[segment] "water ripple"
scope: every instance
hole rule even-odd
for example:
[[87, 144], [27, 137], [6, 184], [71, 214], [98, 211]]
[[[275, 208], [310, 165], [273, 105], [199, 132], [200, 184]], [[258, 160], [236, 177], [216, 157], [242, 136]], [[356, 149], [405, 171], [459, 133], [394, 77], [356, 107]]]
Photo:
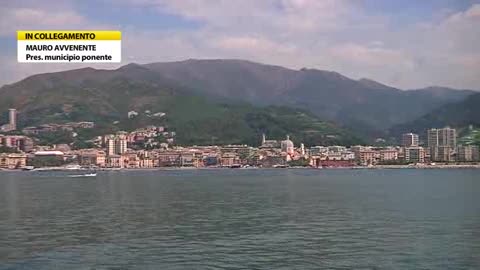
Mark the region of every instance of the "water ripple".
[[330, 171], [306, 170], [202, 170], [198, 171], [162, 171], [100, 172], [96, 178], [86, 180], [66, 178], [64, 174], [0, 173], [0, 269], [149, 269], [480, 269], [480, 183], [477, 170], [416, 171], [412, 170], [367, 171], [335, 170]]

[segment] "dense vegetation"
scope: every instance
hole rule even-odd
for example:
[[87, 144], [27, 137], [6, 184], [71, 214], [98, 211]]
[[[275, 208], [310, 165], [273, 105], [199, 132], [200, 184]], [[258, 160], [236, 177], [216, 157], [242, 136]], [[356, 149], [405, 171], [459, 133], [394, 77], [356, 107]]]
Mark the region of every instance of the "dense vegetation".
[[289, 161], [288, 164], [289, 166], [296, 167], [309, 167], [310, 165], [309, 160], [304, 158], [299, 158], [301, 159]]
[[472, 126], [471, 126], [464, 131], [462, 136], [461, 137], [458, 141], [459, 144], [466, 145], [480, 145], [480, 128], [475, 128]]
[[414, 121], [393, 127], [390, 131], [391, 134], [400, 134], [403, 132], [416, 132], [423, 136], [426, 134], [426, 130], [430, 128], [441, 128], [446, 126], [450, 126], [459, 129], [467, 127], [471, 125], [476, 126], [480, 126], [480, 94], [474, 94], [461, 101], [445, 105], [419, 118]]
[[[344, 129], [339, 128], [330, 123], [322, 121], [309, 113], [299, 110], [283, 107], [265, 107], [261, 108], [245, 105], [220, 105], [215, 107], [201, 108], [202, 112], [192, 113], [192, 115], [185, 115], [172, 113], [171, 122], [177, 133], [177, 143], [182, 144], [197, 144], [201, 145], [210, 144], [239, 144], [260, 145], [262, 132], [272, 139], [284, 139], [286, 135], [290, 135], [292, 140], [297, 143], [303, 142], [307, 145], [350, 145], [362, 143], [360, 139]], [[193, 111], [197, 110], [191, 103]]]
[[[351, 131], [344, 130], [305, 111], [286, 107], [259, 107], [240, 102], [213, 100], [198, 95], [180, 87], [172, 88], [167, 80], [156, 77], [145, 80], [143, 70], [140, 69], [142, 76], [131, 76], [132, 70], [127, 74], [120, 70], [109, 78], [96, 78], [96, 73], [89, 74], [95, 78], [73, 84], [62, 76], [52, 78], [44, 85], [36, 84], [35, 88], [40, 88], [30, 102], [12, 100], [0, 102], [0, 109], [6, 109], [10, 106], [20, 108], [19, 118], [21, 126], [28, 126], [49, 123], [63, 123], [73, 121], [93, 121], [96, 125], [94, 129], [76, 130], [77, 136], [73, 137], [67, 132], [57, 132], [38, 136], [40, 144], [52, 144], [65, 143], [72, 144], [75, 149], [92, 146], [84, 142], [96, 136], [122, 130], [130, 131], [148, 125], [165, 126], [167, 130], [176, 132], [176, 143], [182, 145], [235, 144], [243, 144], [256, 145], [260, 143], [262, 132], [270, 138], [283, 139], [288, 133], [296, 143], [302, 142], [308, 145], [321, 144], [325, 145], [336, 144], [348, 145], [362, 143], [360, 139], [353, 135]], [[12, 88], [2, 89], [8, 96], [13, 90], [17, 93], [24, 91], [20, 87], [31, 83], [28, 78]], [[128, 119], [127, 113], [133, 110], [139, 114]], [[153, 115], [160, 112], [166, 115], [158, 116]], [[129, 69], [139, 69], [135, 65]]]
[[0, 146], [0, 153], [18, 153], [18, 152], [15, 148], [11, 148], [6, 146]]
[[366, 79], [354, 80], [335, 72], [312, 69], [293, 70], [277, 66], [265, 65], [248, 61], [223, 59], [201, 60], [191, 60], [186, 61], [146, 64], [144, 67], [177, 83], [188, 87], [203, 95], [211, 98], [242, 101], [257, 105], [279, 105], [305, 109], [324, 119], [328, 119], [340, 125], [354, 130], [359, 133], [375, 136], [382, 136], [385, 130], [396, 124], [414, 120], [440, 106], [448, 103], [462, 100], [474, 92], [435, 87], [409, 91], [405, 91]]

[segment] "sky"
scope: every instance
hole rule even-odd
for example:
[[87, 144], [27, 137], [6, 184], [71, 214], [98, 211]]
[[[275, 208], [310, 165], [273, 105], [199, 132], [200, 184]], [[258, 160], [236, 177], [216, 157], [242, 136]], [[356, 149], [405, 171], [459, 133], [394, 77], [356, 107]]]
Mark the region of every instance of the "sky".
[[235, 58], [299, 69], [304, 67], [335, 71], [355, 79], [368, 78], [402, 89], [410, 89], [437, 86], [480, 90], [480, 0], [282, 0], [41, 0], [0, 0], [0, 85], [15, 82], [33, 74], [85, 67], [81, 64], [50, 64], [17, 63], [16, 30], [122, 30], [122, 64], [88, 64], [95, 68], [113, 68], [130, 63], [144, 63], [185, 60], [192, 58], [202, 59]]

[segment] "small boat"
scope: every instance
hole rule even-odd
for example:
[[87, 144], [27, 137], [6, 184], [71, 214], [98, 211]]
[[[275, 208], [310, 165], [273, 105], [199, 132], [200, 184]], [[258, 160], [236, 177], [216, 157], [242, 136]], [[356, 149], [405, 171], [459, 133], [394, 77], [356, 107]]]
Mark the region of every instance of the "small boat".
[[97, 174], [95, 173], [90, 173], [88, 174], [72, 175], [67, 176], [70, 177], [75, 178], [82, 177], [96, 177]]
[[274, 167], [272, 168], [287, 168], [290, 166], [282, 164], [277, 164], [272, 166]]
[[65, 166], [65, 170], [80, 170], [83, 168], [79, 165], [75, 164], [71, 165], [69, 165]]

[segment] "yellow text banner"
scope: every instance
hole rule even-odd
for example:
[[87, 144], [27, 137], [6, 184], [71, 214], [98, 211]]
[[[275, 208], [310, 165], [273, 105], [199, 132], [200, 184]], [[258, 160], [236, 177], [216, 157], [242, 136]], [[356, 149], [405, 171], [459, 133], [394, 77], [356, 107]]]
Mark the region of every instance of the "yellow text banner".
[[91, 30], [93, 31], [85, 30], [79, 31], [45, 30], [46, 31], [39, 30], [31, 31], [25, 30], [17, 31], [17, 40], [21, 40], [44, 41], [56, 41], [54, 40], [66, 41], [66, 40], [70, 41], [103, 40], [121, 40], [121, 31], [101, 31]]

